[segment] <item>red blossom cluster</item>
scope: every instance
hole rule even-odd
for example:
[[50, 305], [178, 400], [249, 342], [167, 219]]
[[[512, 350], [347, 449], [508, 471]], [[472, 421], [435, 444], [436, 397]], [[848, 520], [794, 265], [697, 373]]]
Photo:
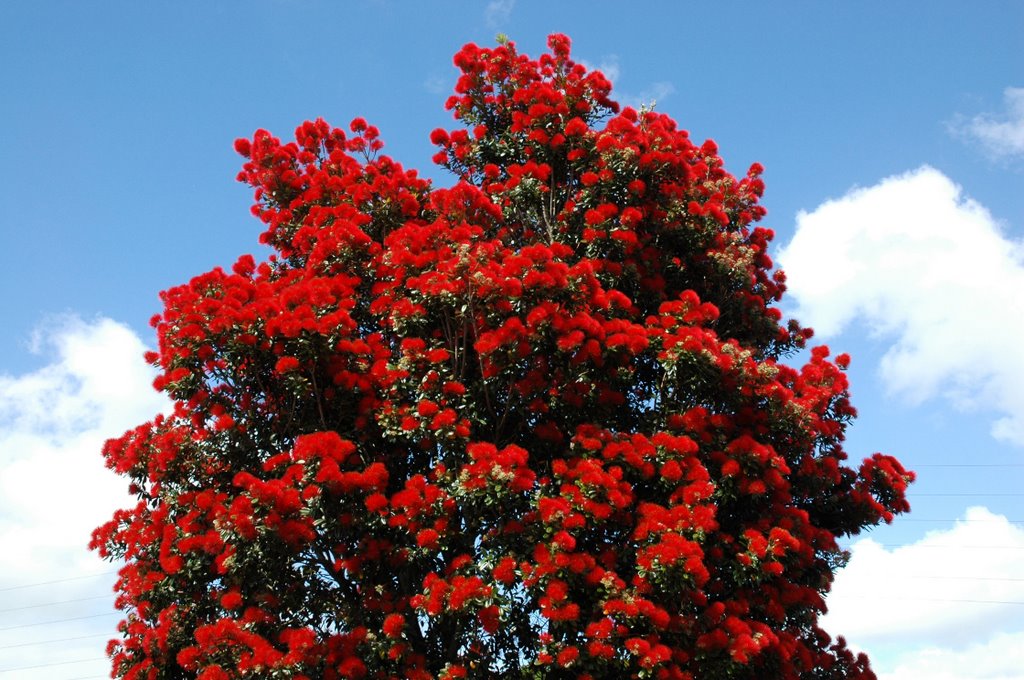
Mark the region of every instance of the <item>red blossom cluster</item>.
[[260, 239], [277, 251], [265, 263], [244, 255], [230, 273], [217, 269], [162, 294], [165, 309], [152, 320], [159, 338], [157, 387], [174, 399], [174, 411], [106, 443], [107, 465], [129, 478], [139, 501], [96, 531], [92, 544], [106, 558], [124, 561], [118, 585], [122, 637], [110, 643], [114, 676], [130, 680], [267, 678], [873, 678], [866, 660], [833, 641], [816, 625], [835, 570], [845, 558], [836, 541], [908, 510], [904, 493], [914, 475], [880, 453], [851, 469], [842, 448], [844, 429], [855, 414], [848, 400], [845, 354], [830, 362], [828, 348], [816, 347], [799, 370], [781, 362], [811, 335], [794, 322], [780, 326], [784, 278], [766, 254], [772, 232], [752, 225], [762, 217], [760, 165], [739, 178], [726, 171], [713, 141], [697, 145], [664, 114], [618, 107], [606, 77], [571, 61], [567, 37], [555, 35], [539, 60], [520, 54], [510, 41], [488, 49], [467, 45], [454, 58], [462, 74], [448, 105], [463, 128], [433, 131], [437, 161], [459, 178], [451, 188], [437, 188], [382, 154], [378, 130], [359, 118], [346, 131], [307, 121], [286, 144], [262, 130], [235, 147], [247, 160], [238, 178], [256, 188], [254, 212], [267, 227]]

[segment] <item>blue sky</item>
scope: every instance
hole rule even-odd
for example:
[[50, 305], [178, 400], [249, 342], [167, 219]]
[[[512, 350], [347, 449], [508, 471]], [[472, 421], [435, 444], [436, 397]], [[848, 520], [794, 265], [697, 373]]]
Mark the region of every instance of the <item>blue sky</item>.
[[[241, 162], [231, 143], [262, 126], [285, 138], [304, 119], [322, 117], [339, 126], [360, 115], [381, 129], [388, 154], [444, 184], [449, 179], [430, 165], [429, 130], [451, 122], [442, 105], [455, 79], [450, 56], [465, 42], [489, 43], [505, 32], [527, 53], [538, 54], [551, 31], [572, 36], [574, 57], [609, 74], [620, 102], [654, 102], [698, 139], [715, 138], [728, 167], [738, 173], [757, 160], [765, 165], [767, 224], [777, 230], [776, 251], [792, 282], [785, 309], [821, 331], [821, 340], [854, 356], [850, 379], [861, 417], [850, 432], [850, 453], [857, 458], [880, 449], [897, 455], [921, 476], [912, 494], [913, 514], [853, 545], [854, 557], [830, 601], [829, 629], [872, 653], [881, 678], [1024, 678], [1024, 581], [1024, 359], [1017, 338], [1024, 336], [1022, 240], [1024, 223], [1024, 5], [1017, 3], [730, 3], [652, 2], [634, 10], [621, 3], [321, 1], [208, 2], [11, 2], [0, 8], [0, 229], [8, 254], [0, 275], [0, 538], [0, 672], [21, 667], [16, 678], [105, 678], [102, 643], [118, 617], [108, 614], [109, 568], [81, 550], [89, 529], [123, 501], [120, 482], [106, 477], [97, 451], [102, 441], [161, 409], [139, 356], [153, 339], [146, 320], [159, 309], [157, 292], [258, 248], [248, 189], [233, 180]], [[60, 644], [40, 641], [95, 636]]]

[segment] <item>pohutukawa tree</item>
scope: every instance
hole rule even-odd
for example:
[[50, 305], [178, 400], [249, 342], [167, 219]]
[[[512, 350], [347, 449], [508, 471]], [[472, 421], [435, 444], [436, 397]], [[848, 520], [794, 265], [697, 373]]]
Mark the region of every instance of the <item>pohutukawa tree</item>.
[[453, 187], [440, 189], [381, 153], [377, 129], [356, 118], [345, 132], [319, 120], [302, 124], [288, 144], [261, 130], [235, 147], [247, 160], [238, 178], [256, 188], [254, 212], [267, 226], [260, 239], [277, 252], [263, 263], [243, 255], [230, 273], [217, 269], [161, 294], [166, 309], [152, 320], [159, 338], [157, 387], [174, 399], [175, 410], [106, 444], [107, 465], [129, 478], [139, 502], [96, 531], [92, 544], [105, 558], [124, 561], [116, 589], [125, 618], [110, 649], [114, 676], [132, 679], [321, 678], [873, 678], [866, 657], [855, 656], [816, 625], [835, 571], [846, 559], [836, 541], [908, 510], [904, 491], [913, 476], [891, 457], [876, 453], [855, 469], [845, 464], [844, 430], [855, 413], [848, 400], [845, 357], [816, 346], [801, 369], [781, 363], [811, 336], [795, 322], [780, 325], [784, 278], [765, 253], [773, 232], [754, 225], [764, 214], [759, 164], [740, 177], [726, 171], [713, 141], [697, 145], [666, 114], [618, 106], [606, 77], [571, 61], [567, 37], [552, 35], [549, 52], [534, 61], [507, 42], [489, 50], [468, 44], [454, 58], [462, 76], [447, 104], [461, 128], [433, 131], [437, 162], [455, 175]]

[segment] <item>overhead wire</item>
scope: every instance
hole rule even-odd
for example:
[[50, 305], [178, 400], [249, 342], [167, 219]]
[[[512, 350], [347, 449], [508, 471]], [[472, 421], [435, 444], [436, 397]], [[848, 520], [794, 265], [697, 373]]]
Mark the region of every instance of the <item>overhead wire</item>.
[[990, 604], [1015, 605], [1024, 605], [1024, 601], [990, 600], [959, 598], [935, 598], [904, 596], [896, 596], [872, 594], [860, 595], [850, 595], [845, 595], [833, 596], [832, 599], [849, 600], [859, 600], [863, 599], [893, 601], [891, 600], [905, 601], [928, 602], [957, 603]]
[[0, 628], [0, 631], [16, 630], [19, 629], [75, 621], [91, 619], [114, 615], [124, 615], [119, 611], [113, 611], [105, 613], [66, 618], [47, 621], [37, 622], [4, 627]]
[[5, 592], [13, 590], [23, 589], [66, 582], [96, 578], [101, 576], [112, 575], [118, 573], [117, 569], [111, 571], [101, 572], [89, 575], [83, 575], [52, 580], [6, 587], [0, 588], [0, 592]]
[[1024, 463], [975, 463], [969, 464], [947, 463], [933, 463], [929, 464], [922, 464], [911, 466], [915, 469], [920, 468], [933, 468], [937, 467], [944, 468], [996, 468], [1011, 467], [1009, 468], [1024, 467]]
[[0, 646], [0, 651], [9, 649], [59, 643], [99, 638], [100, 637], [110, 637], [110, 633], [105, 632], [88, 635], [29, 642]]
[[55, 662], [5, 669], [0, 669], [0, 674], [15, 672], [20, 671], [74, 664], [98, 661], [107, 661], [106, 657], [95, 657], [95, 658]]
[[914, 497], [1020, 497], [1024, 496], [1023, 492], [988, 492], [984, 491], [980, 492], [942, 492], [938, 493], [926, 492], [919, 493], [911, 491], [907, 496]]
[[5, 613], [9, 612], [26, 610], [66, 604], [104, 599], [113, 599], [113, 593], [108, 594], [59, 601], [35, 604], [9, 608], [5, 609], [0, 609], [0, 613]]

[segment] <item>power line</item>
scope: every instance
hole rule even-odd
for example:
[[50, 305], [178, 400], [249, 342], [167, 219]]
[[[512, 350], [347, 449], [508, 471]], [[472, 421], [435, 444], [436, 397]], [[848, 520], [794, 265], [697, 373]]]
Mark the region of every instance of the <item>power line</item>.
[[1010, 577], [962, 576], [964, 575], [931, 575], [903, 574], [888, 572], [869, 572], [868, 577], [889, 580], [909, 580], [913, 581], [920, 580], [950, 580], [965, 581], [988, 582], [1000, 582], [1017, 583], [1024, 582], [1024, 578]]
[[[944, 580], [966, 580], [996, 582], [1024, 582], [1024, 578], [1010, 577], [994, 577], [972, 576], [948, 575], [950, 576], [934, 575], [913, 575], [905, 578], [921, 579]], [[891, 573], [885, 575], [891, 577]]]
[[994, 519], [965, 519], [961, 518], [951, 519], [910, 518], [905, 518], [901, 517], [897, 521], [901, 523], [906, 522], [920, 522], [943, 523], [954, 523], [958, 522], [971, 523], [997, 523], [1024, 524], [1024, 520]]
[[122, 615], [124, 613], [117, 611], [106, 613], [75, 617], [62, 619], [24, 624], [0, 628], [0, 631], [4, 631], [30, 627], [82, 620], [98, 618], [113, 615], [111, 614]]
[[887, 548], [899, 548], [910, 547], [930, 549], [945, 549], [968, 550], [1024, 550], [1024, 546], [1020, 545], [952, 545], [910, 543], [880, 543], [876, 545]]
[[862, 599], [879, 600], [919, 601], [928, 602], [957, 603], [995, 604], [1016, 605], [1024, 605], [1024, 601], [991, 600], [951, 598], [936, 598], [895, 596], [871, 594], [872, 595], [840, 595], [834, 599], [847, 600], [858, 600]]
[[88, 635], [57, 639], [52, 639], [33, 642], [13, 644], [13, 645], [0, 646], [0, 651], [10, 649], [24, 647], [39, 646], [48, 644], [83, 640], [86, 639], [93, 639], [101, 637], [110, 637], [109, 633], [100, 633]]
[[0, 613], [10, 612], [31, 609], [81, 602], [103, 599], [113, 599], [113, 593], [109, 594], [65, 600], [61, 601], [22, 606], [5, 609], [0, 609]]
[[119, 572], [116, 570], [87, 575], [85, 575], [47, 581], [0, 588], [0, 592], [29, 588], [40, 586], [86, 579], [96, 578], [100, 576], [111, 575]]
[[913, 465], [913, 469], [924, 468], [1001, 468], [1008, 467], [1013, 468], [1020, 467], [1024, 467], [1024, 463], [996, 463], [974, 464], [939, 464], [927, 464]]
[[0, 669], [0, 674], [26, 670], [65, 665], [70, 665], [74, 664], [98, 661], [105, 661], [107, 657], [101, 657], [97, 658], [83, 659], [70, 661], [56, 662], [7, 669]]
[[1019, 497], [1024, 496], [1024, 493], [1018, 492], [961, 492], [939, 493], [918, 493], [912, 492], [908, 494], [912, 497], [979, 497]]

